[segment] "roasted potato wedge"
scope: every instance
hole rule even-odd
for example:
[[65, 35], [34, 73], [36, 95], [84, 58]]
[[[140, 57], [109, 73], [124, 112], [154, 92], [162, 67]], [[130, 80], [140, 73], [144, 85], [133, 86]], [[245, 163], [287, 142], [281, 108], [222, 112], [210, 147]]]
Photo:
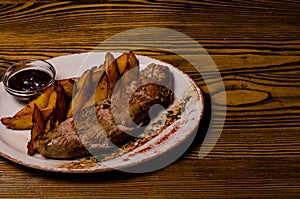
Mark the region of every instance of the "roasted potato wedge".
[[40, 110], [42, 113], [44, 120], [48, 120], [48, 119], [51, 115], [53, 112], [54, 111], [52, 107], [48, 107]]
[[109, 85], [108, 78], [106, 74], [107, 73], [104, 73], [96, 87], [94, 97], [95, 95], [95, 103], [99, 102], [106, 99], [108, 96]]
[[129, 52], [128, 53], [128, 68], [127, 66], [126, 70], [130, 70], [131, 69], [139, 66], [139, 62], [137, 58], [133, 52], [131, 51]]
[[88, 101], [85, 101], [87, 102], [83, 105], [83, 109], [84, 108], [95, 105], [95, 100], [94, 96], [91, 96]]
[[2, 124], [6, 126], [7, 128], [15, 130], [28, 130], [32, 128], [32, 114], [30, 113], [25, 115], [14, 117], [5, 117], [1, 119]]
[[58, 98], [58, 95], [56, 90], [53, 90], [51, 94], [50, 95], [49, 100], [47, 106], [49, 108], [55, 108], [56, 106], [56, 102]]
[[57, 84], [62, 86], [64, 88], [68, 103], [72, 98], [74, 87], [75, 81], [79, 78], [70, 78], [68, 79], [57, 80]]
[[75, 82], [78, 81], [78, 78], [73, 78], [69, 79], [59, 80], [58, 79], [57, 84], [62, 86], [63, 87], [65, 91], [66, 101], [66, 116], [67, 118], [72, 116], [72, 102], [71, 102], [73, 97], [73, 93], [76, 86], [75, 87]]
[[86, 103], [85, 102], [84, 108], [87, 107], [94, 105], [98, 102], [106, 99], [108, 95], [108, 89], [109, 89], [108, 85], [108, 81], [106, 73], [103, 73], [102, 76], [99, 81], [95, 90], [95, 92]]
[[15, 130], [28, 130], [32, 128], [32, 114], [25, 114], [27, 115], [22, 115], [22, 117], [5, 117], [1, 119], [2, 124], [6, 126], [7, 128]]
[[104, 67], [104, 65], [101, 65], [101, 66], [92, 71], [92, 79], [93, 83], [98, 84], [99, 81], [102, 76], [105, 72]]
[[78, 81], [81, 82], [80, 86], [76, 84], [77, 89], [74, 97], [71, 102], [70, 106], [67, 112], [67, 118], [72, 117], [74, 111], [79, 111], [83, 108], [85, 103], [87, 102], [94, 91], [95, 89], [96, 84], [93, 84], [92, 77], [92, 70], [87, 70], [80, 78]]
[[50, 131], [55, 128], [57, 122], [57, 118], [55, 112], [56, 114], [56, 110], [54, 107], [52, 113], [50, 116], [44, 123], [45, 123], [44, 132], [46, 133]]
[[34, 143], [37, 137], [41, 135], [44, 131], [45, 128], [43, 115], [38, 106], [34, 105], [32, 117], [32, 121], [31, 121], [33, 124], [31, 132], [31, 140], [28, 142], [27, 147], [28, 151], [26, 152], [30, 155], [34, 155], [36, 152], [36, 151], [34, 147]]
[[90, 77], [91, 69], [89, 69], [84, 72], [83, 73], [75, 82], [75, 92], [76, 94], [81, 87], [82, 89], [82, 87], [85, 83], [86, 80], [89, 75]]
[[[32, 127], [32, 114], [34, 113], [28, 113], [25, 115], [23, 115], [11, 117], [7, 117], [1, 118], [1, 120], [2, 124], [6, 126], [7, 128], [15, 130], [30, 130]], [[46, 108], [40, 110], [45, 118], [48, 118], [51, 114], [53, 110], [53, 108], [46, 107]]]
[[73, 99], [69, 104], [68, 106], [66, 118], [71, 118], [73, 115]]
[[[128, 62], [123, 74], [122, 79], [122, 80], [125, 84], [129, 82], [137, 79], [139, 75], [139, 64], [138, 60], [135, 55], [131, 50], [129, 53], [128, 51]], [[131, 71], [128, 73], [126, 72]]]
[[111, 53], [107, 53], [105, 57], [105, 71], [107, 76], [109, 87], [108, 97], [109, 99], [112, 94], [113, 90], [115, 87], [115, 86], [120, 78], [121, 77], [119, 72], [118, 69], [116, 61], [114, 57]]
[[59, 84], [58, 83], [56, 90], [57, 94], [56, 107], [56, 117], [57, 121], [56, 125], [57, 125], [66, 119], [67, 111], [67, 107], [66, 94], [64, 88]]
[[118, 58], [117, 56], [116, 62], [120, 75], [123, 75], [128, 65], [128, 59], [129, 55], [128, 57], [129, 54], [128, 53], [125, 53], [121, 54]]

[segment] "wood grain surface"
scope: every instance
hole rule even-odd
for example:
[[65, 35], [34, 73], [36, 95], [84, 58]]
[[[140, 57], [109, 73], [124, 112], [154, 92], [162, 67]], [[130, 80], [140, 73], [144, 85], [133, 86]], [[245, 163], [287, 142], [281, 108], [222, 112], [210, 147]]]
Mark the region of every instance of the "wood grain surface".
[[[300, 198], [300, 21], [300, 5], [297, 0], [281, 1], [267, 0], [245, 1], [219, 1], [211, 0], [199, 1], [177, 0], [137, 0], [125, 1], [103, 0], [66, 1], [46, 0], [27, 1], [23, 0], [11, 1], [0, 0], [0, 76], [4, 74], [6, 68], [17, 61], [27, 58], [49, 59], [58, 56], [91, 51], [100, 43], [118, 33], [135, 28], [152, 26], [172, 29], [187, 35], [203, 46], [211, 56], [221, 73], [226, 90], [227, 101], [220, 97], [222, 93], [215, 91], [212, 103], [227, 107], [226, 120], [220, 138], [211, 152], [205, 158], [199, 159], [199, 151], [203, 138], [200, 134], [188, 151], [178, 160], [162, 170], [144, 174], [132, 174], [115, 171], [103, 173], [72, 175], [40, 171], [18, 165], [0, 156], [0, 197], [56, 198], [80, 198], [84, 197], [123, 198]], [[204, 93], [206, 100], [210, 100], [207, 85], [215, 82], [206, 82], [187, 66], [179, 56], [157, 50], [149, 52], [140, 52], [169, 62], [186, 72], [196, 81]], [[201, 124], [201, 134], [205, 133], [210, 118], [208, 113]]]

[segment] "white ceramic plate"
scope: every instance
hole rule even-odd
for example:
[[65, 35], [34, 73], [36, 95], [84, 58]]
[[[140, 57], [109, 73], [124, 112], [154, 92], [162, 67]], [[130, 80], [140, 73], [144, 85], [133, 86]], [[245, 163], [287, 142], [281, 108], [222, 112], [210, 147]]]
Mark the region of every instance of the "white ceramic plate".
[[[119, 157], [104, 161], [99, 162], [95, 162], [93, 158], [83, 158], [75, 160], [63, 160], [47, 159], [38, 154], [31, 156], [27, 155], [27, 144], [30, 138], [30, 131], [18, 131], [8, 129], [0, 123], [0, 155], [12, 161], [28, 167], [49, 171], [72, 173], [81, 173], [100, 172], [115, 169], [120, 169], [139, 164], [152, 159], [173, 149], [192, 135], [193, 131], [197, 129], [203, 114], [203, 97], [201, 91], [190, 77], [170, 64], [158, 60], [143, 56], [136, 56], [139, 60], [141, 67], [149, 65], [151, 63], [161, 64], [169, 67], [173, 74], [175, 83], [174, 92], [177, 98], [182, 99], [190, 95], [191, 99], [184, 110], [180, 119], [179, 119], [155, 137], [143, 145]], [[71, 55], [58, 57], [48, 60], [51, 64], [52, 63], [57, 71], [57, 79], [79, 76], [85, 69], [100, 65], [103, 61], [106, 53], [100, 52], [94, 52], [92, 53], [73, 54]], [[17, 111], [21, 109], [23, 105], [18, 103], [8, 94], [5, 91], [1, 82], [0, 85], [0, 118], [8, 116], [13, 116]], [[121, 53], [112, 53], [116, 58]]]

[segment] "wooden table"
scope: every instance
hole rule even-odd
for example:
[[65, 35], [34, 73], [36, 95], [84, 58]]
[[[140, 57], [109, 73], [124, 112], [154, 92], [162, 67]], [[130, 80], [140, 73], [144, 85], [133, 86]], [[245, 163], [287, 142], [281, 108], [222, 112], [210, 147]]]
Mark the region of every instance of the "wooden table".
[[[225, 1], [188, 1], [184, 0], [168, 1], [103, 1], [50, 1], [37, 0], [31, 1], [19, 0], [14, 2], [2, 0], [0, 7], [0, 71], [1, 77], [6, 68], [16, 61], [27, 58], [47, 59], [59, 56], [90, 51], [103, 41], [118, 33], [135, 28], [152, 26], [171, 29], [184, 34], [201, 44], [210, 55], [221, 73], [226, 90], [227, 100], [226, 120], [219, 139], [210, 153], [203, 158], [198, 158], [202, 141], [201, 136], [196, 139], [188, 151], [178, 160], [164, 169], [144, 174], [135, 174], [119, 172], [113, 172], [73, 175], [40, 171], [22, 166], [0, 157], [0, 197], [58, 197], [81, 198], [85, 196], [121, 198], [218, 198], [300, 198], [300, 192], [300, 37], [300, 4], [294, 0], [285, 2], [273, 1], [234, 1], [230, 3]], [[207, 100], [211, 99], [203, 79], [195, 77], [193, 72], [184, 67], [176, 55], [158, 50], [147, 54], [176, 65], [193, 77], [202, 89]], [[209, 123], [209, 116], [205, 113], [200, 132], [205, 134], [205, 124]], [[211, 101], [221, 105], [224, 100], [216, 98]]]

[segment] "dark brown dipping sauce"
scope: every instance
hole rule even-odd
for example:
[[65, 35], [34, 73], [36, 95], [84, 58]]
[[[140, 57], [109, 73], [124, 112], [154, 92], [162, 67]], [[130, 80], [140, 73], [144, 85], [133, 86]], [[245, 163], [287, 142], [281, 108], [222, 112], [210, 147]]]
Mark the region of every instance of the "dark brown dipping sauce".
[[29, 70], [24, 70], [17, 73], [10, 77], [8, 81], [8, 86], [12, 89], [20, 91], [31, 91], [36, 90], [39, 88], [41, 88], [48, 84], [51, 80], [51, 75], [46, 72], [40, 70], [32, 69], [27, 69]]

